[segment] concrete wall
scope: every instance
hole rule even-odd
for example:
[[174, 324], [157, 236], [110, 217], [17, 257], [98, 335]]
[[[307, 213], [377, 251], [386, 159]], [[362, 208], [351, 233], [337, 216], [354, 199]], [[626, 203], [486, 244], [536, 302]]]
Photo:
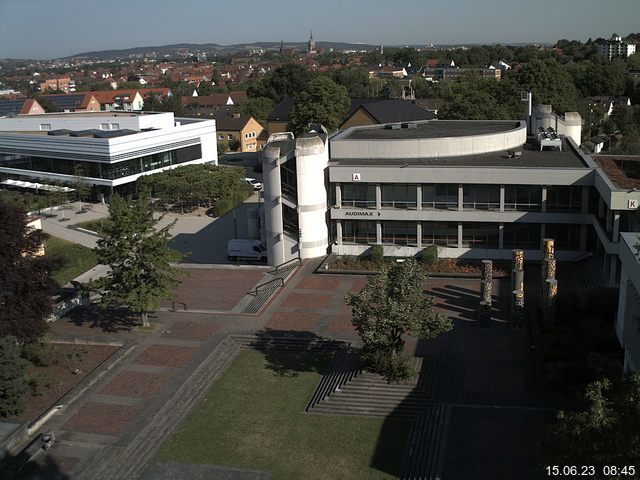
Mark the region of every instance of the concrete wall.
[[482, 135], [430, 138], [424, 138], [363, 140], [344, 138], [337, 139], [331, 143], [331, 154], [333, 158], [400, 159], [415, 158], [437, 158], [472, 155], [517, 149], [526, 142], [526, 126], [523, 121], [517, 128], [502, 132]]

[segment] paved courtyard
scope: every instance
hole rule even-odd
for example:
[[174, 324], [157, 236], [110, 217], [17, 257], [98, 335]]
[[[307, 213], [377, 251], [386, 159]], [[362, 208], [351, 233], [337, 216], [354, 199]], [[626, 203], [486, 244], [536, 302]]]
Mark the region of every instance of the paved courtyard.
[[[82, 342], [122, 344], [106, 370], [97, 371], [98, 379], [76, 401], [68, 405], [48, 422], [47, 428], [56, 431], [57, 445], [37, 461], [55, 465], [72, 478], [129, 478], [120, 474], [123, 461], [112, 460], [127, 453], [144, 466], [158, 445], [141, 440], [140, 433], [152, 428], [159, 440], [171, 433], [169, 427], [163, 428], [162, 409], [171, 404], [173, 412], [187, 413], [188, 404], [179, 400], [187, 389], [195, 393], [206, 390], [208, 383], [197, 383], [213, 352], [227, 347], [221, 342], [230, 334], [251, 334], [265, 329], [313, 333], [319, 336], [357, 342], [358, 338], [350, 322], [350, 309], [343, 301], [348, 291], [359, 291], [368, 281], [365, 276], [318, 274], [312, 273], [319, 262], [311, 261], [302, 265], [257, 315], [234, 313], [248, 290], [260, 282], [265, 273], [264, 269], [192, 268], [178, 292], [178, 301], [187, 304], [187, 310], [161, 310], [151, 319], [156, 328], [146, 331], [135, 327], [135, 318], [123, 318], [120, 312], [80, 311], [53, 324], [51, 337]], [[411, 339], [406, 344], [410, 351], [437, 359], [438, 371], [435, 380], [435, 400], [453, 407], [444, 457], [445, 479], [530, 478], [527, 473], [514, 477], [507, 476], [534, 458], [542, 429], [557, 404], [555, 400], [536, 390], [531, 379], [529, 350], [525, 331], [512, 329], [507, 322], [508, 302], [508, 280], [494, 280], [495, 319], [488, 328], [481, 328], [474, 317], [480, 288], [478, 280], [430, 279], [424, 288], [436, 297], [437, 308], [455, 318], [455, 329], [435, 341], [419, 342]], [[525, 450], [515, 447], [520, 440]]]

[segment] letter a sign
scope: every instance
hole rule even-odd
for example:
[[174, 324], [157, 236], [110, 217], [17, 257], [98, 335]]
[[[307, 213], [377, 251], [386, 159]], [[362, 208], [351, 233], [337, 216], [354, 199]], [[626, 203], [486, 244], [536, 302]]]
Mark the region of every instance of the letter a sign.
[[352, 182], [361, 181], [361, 174], [359, 173], [352, 173]]

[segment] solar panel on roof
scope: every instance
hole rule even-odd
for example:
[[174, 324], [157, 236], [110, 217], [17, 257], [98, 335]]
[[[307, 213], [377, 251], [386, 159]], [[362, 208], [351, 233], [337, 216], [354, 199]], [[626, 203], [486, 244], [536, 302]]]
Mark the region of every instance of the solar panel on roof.
[[19, 113], [26, 99], [9, 99], [7, 100], [0, 100], [0, 115], [6, 115], [12, 113]]
[[75, 108], [80, 107], [84, 99], [85, 95], [81, 94], [68, 94], [66, 95], [62, 95], [50, 96], [46, 95], [43, 97], [60, 108]]

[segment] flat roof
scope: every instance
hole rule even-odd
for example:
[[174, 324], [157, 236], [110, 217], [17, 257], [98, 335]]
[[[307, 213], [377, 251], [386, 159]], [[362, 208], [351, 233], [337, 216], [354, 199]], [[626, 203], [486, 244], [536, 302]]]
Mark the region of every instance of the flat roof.
[[474, 136], [486, 134], [494, 134], [517, 129], [520, 125], [520, 121], [487, 121], [465, 120], [433, 120], [431, 121], [422, 121], [418, 123], [407, 122], [408, 128], [401, 128], [402, 124], [393, 124], [395, 128], [391, 128], [387, 125], [378, 125], [364, 128], [358, 127], [335, 140], [362, 140], [407, 139], [461, 137]]
[[576, 151], [563, 139], [563, 151], [551, 150], [540, 151], [532, 145], [527, 144], [522, 147], [520, 157], [511, 156], [509, 151], [496, 152], [484, 154], [436, 158], [391, 158], [387, 159], [381, 158], [372, 159], [360, 158], [349, 158], [343, 159], [331, 157], [329, 164], [335, 166], [373, 166], [377, 167], [430, 166], [444, 167], [448, 166], [457, 167], [499, 167], [522, 168], [590, 168]]

